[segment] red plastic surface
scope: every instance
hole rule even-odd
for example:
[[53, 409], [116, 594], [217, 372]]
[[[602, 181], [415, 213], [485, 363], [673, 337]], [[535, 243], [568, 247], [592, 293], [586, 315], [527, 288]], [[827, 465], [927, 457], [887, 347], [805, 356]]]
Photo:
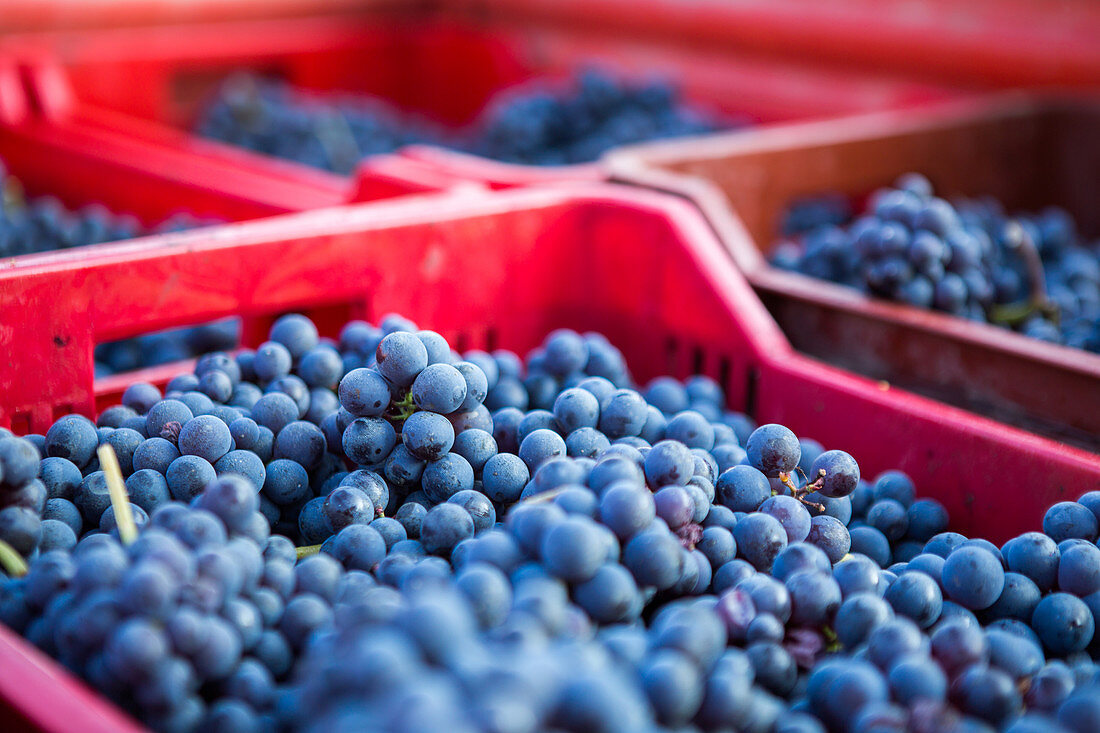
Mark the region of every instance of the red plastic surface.
[[531, 24], [554, 23], [694, 46], [708, 45], [818, 64], [831, 63], [857, 69], [884, 69], [916, 78], [935, 78], [954, 84], [985, 86], [1051, 85], [1097, 86], [1100, 82], [1100, 7], [1092, 0], [845, 0], [836, 3], [809, 0], [483, 0], [187, 0], [6, 0], [0, 20], [0, 32], [189, 23], [326, 14], [351, 16], [368, 8], [417, 6], [423, 12], [435, 7], [466, 10], [478, 17], [493, 17]]
[[873, 68], [949, 83], [984, 87], [1051, 86], [1100, 87], [1100, 5], [1090, 0], [845, 0], [838, 2], [801, 0], [451, 0], [472, 5], [487, 5], [499, 14], [608, 27], [636, 35], [675, 38], [694, 45], [720, 45], [789, 59], [798, 58], [849, 65], [859, 69]]
[[774, 244], [781, 211], [796, 197], [834, 190], [860, 196], [910, 170], [926, 173], [943, 196], [992, 194], [1010, 210], [1035, 210], [1054, 203], [1067, 207], [1088, 237], [1100, 235], [1100, 210], [1095, 205], [1095, 192], [1100, 185], [1100, 106], [1063, 105], [1010, 96], [904, 114], [885, 114], [839, 122], [792, 126], [739, 136], [715, 136], [701, 145], [657, 144], [620, 152], [610, 163], [617, 178], [689, 197], [703, 210], [794, 346], [821, 359], [1095, 450], [1100, 448], [1100, 355], [1041, 342], [996, 327], [866, 297], [853, 290], [769, 267], [762, 254]]
[[[244, 316], [246, 338], [255, 345], [276, 315], [291, 310], [309, 313], [329, 335], [348, 317], [372, 318], [396, 310], [447, 336], [459, 349], [503, 347], [525, 352], [557, 326], [601, 331], [622, 349], [637, 380], [702, 372], [722, 381], [731, 407], [752, 412], [760, 422], [780, 421], [804, 435], [852, 452], [868, 477], [893, 466], [911, 472], [922, 494], [937, 497], [949, 507], [956, 528], [998, 540], [1038, 525], [1046, 505], [1100, 486], [1100, 458], [818, 364], [792, 351], [705, 221], [690, 205], [675, 198], [601, 185], [421, 197], [284, 216], [223, 228], [162, 237], [156, 242], [106, 245], [78, 257], [33, 260], [0, 272], [0, 347], [12, 367], [0, 372], [0, 421], [39, 430], [57, 415], [74, 410], [93, 413], [92, 342], [229, 314]], [[11, 714], [52, 733], [73, 730], [127, 730], [107, 702], [89, 700], [85, 689], [18, 639], [0, 630], [0, 696]], [[82, 703], [72, 709], [49, 705], [53, 697]]]
[[[917, 104], [952, 94], [941, 87], [912, 83], [894, 76], [800, 64], [721, 49], [699, 50], [661, 42], [642, 41], [609, 29], [590, 30], [571, 23], [561, 24], [503, 20], [487, 8], [431, 12], [415, 6], [401, 10], [369, 9], [358, 18], [325, 18], [210, 24], [10, 37], [5, 45], [24, 62], [36, 104], [52, 121], [109, 139], [116, 135], [194, 151], [224, 150], [224, 146], [170, 134], [166, 127], [187, 131], [226, 75], [242, 69], [277, 77], [303, 89], [352, 91], [375, 95], [450, 127], [470, 125], [494, 94], [540, 78], [559, 84], [581, 67], [596, 64], [634, 77], [656, 75], [682, 82], [686, 98], [699, 105], [757, 123], [812, 118]], [[411, 151], [410, 157], [435, 165], [443, 175], [459, 180], [477, 180], [495, 188], [563, 178], [589, 180], [603, 176], [597, 166], [571, 166], [554, 169], [509, 165], [445, 151]], [[285, 171], [293, 168], [271, 161], [271, 165]]]
[[13, 733], [67, 733], [77, 730], [87, 733], [141, 733], [146, 730], [28, 642], [4, 626], [0, 624], [0, 717], [3, 721], [4, 730]]

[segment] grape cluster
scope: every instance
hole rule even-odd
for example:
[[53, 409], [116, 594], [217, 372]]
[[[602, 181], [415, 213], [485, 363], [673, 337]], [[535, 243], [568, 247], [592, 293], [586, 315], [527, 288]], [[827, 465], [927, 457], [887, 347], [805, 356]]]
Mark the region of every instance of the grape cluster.
[[507, 95], [491, 105], [479, 126], [478, 139], [470, 150], [484, 156], [509, 162], [538, 165], [561, 165], [593, 161], [610, 148], [631, 143], [712, 132], [733, 122], [719, 123], [718, 118], [688, 107], [671, 85], [660, 81], [634, 85], [620, 82], [604, 72], [588, 71], [577, 75], [572, 93], [528, 92]]
[[[1092, 731], [1100, 712], [1095, 619], [1100, 610], [1100, 491], [1051, 506], [1040, 528], [998, 545], [952, 532], [946, 510], [896, 470], [865, 480], [853, 455], [725, 409], [722, 388], [708, 377], [660, 378], [637, 390], [620, 352], [599, 335], [557, 330], [523, 360], [509, 351], [456, 353], [440, 335], [397, 316], [346, 325], [337, 342], [321, 338], [308, 318], [281, 317], [258, 349], [208, 355], [160, 392], [137, 383], [94, 424], [80, 416], [64, 416], [44, 436], [0, 437], [4, 496], [41, 494], [42, 509], [13, 507], [41, 526], [25, 540], [0, 521], [0, 537], [30, 560], [30, 572], [0, 582], [0, 618], [155, 730], [552, 730], [967, 731]], [[95, 448], [109, 443], [120, 460], [139, 535], [124, 545]]]
[[906, 174], [893, 187], [877, 191], [870, 197], [866, 212], [843, 227], [831, 222], [806, 231], [799, 241], [780, 242], [771, 259], [778, 266], [854, 287], [876, 296], [1015, 329], [1028, 336], [1092, 351], [1100, 351], [1100, 252], [1079, 237], [1073, 219], [1064, 210], [1052, 207], [1034, 215], [1022, 214], [1009, 218], [999, 203], [989, 198], [951, 202], [934, 196], [930, 182], [918, 174]]
[[40, 477], [40, 452], [33, 441], [16, 437], [0, 427], [0, 538], [16, 552], [23, 556], [29, 556], [42, 544], [48, 549], [55, 546], [70, 547], [75, 544], [76, 538], [66, 536], [63, 528], [50, 523], [44, 526], [41, 517], [47, 497], [47, 489]]
[[[329, 610], [316, 599], [317, 576], [305, 562], [295, 567], [295, 548], [286, 538], [269, 537], [267, 521], [257, 512], [256, 491], [244, 478], [230, 474], [211, 483], [190, 506], [172, 501], [155, 510], [132, 545], [122, 545], [113, 533], [89, 533], [70, 551], [55, 549], [39, 553], [26, 576], [6, 583], [0, 601], [0, 619], [154, 730], [185, 731], [208, 725], [216, 730], [244, 730], [225, 726], [236, 718], [241, 704], [253, 718], [270, 713], [278, 682], [289, 670], [295, 651], [313, 629], [327, 622]], [[258, 723], [254, 730], [273, 726]]]
[[352, 173], [361, 158], [370, 155], [391, 152], [405, 145], [428, 141], [428, 126], [422, 121], [409, 119], [380, 100], [365, 95], [335, 94], [321, 96], [300, 92], [285, 84], [246, 75], [236, 75], [226, 80], [219, 89], [217, 96], [204, 112], [196, 128], [201, 135], [259, 152], [343, 174]]
[[618, 81], [608, 74], [589, 70], [578, 75], [570, 91], [510, 91], [490, 103], [485, 113], [467, 131], [448, 131], [366, 95], [302, 93], [284, 84], [240, 75], [226, 81], [196, 127], [199, 134], [253, 150], [344, 174], [351, 173], [362, 158], [416, 143], [432, 143], [510, 162], [540, 165], [556, 165], [592, 161], [609, 148], [626, 143], [707, 132], [718, 129], [717, 119], [686, 107], [671, 86], [662, 82], [633, 85]]
[[224, 319], [199, 325], [156, 332], [137, 337], [98, 344], [94, 352], [95, 375], [99, 377], [192, 358], [214, 351], [224, 351], [236, 348], [239, 342], [240, 322], [236, 319]]

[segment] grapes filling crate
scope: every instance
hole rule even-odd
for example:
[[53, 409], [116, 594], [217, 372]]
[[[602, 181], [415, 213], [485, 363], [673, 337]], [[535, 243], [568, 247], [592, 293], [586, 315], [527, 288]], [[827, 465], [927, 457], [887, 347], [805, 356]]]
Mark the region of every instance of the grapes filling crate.
[[[590, 185], [476, 195], [459, 194], [278, 217], [221, 230], [164, 235], [154, 248], [140, 242], [101, 246], [81, 258], [33, 256], [0, 274], [6, 349], [21, 368], [7, 371], [0, 385], [2, 421], [20, 433], [44, 430], [58, 415], [73, 411], [91, 415], [118, 400], [126, 378], [111, 379], [110, 390], [94, 388], [90, 350], [96, 342], [227, 316], [243, 317], [243, 345], [258, 345], [274, 314], [299, 309], [329, 330], [353, 317], [398, 310], [462, 344], [527, 350], [555, 326], [595, 329], [615, 340], [640, 384], [660, 374], [706, 373], [720, 380], [733, 407], [787, 424], [814, 439], [848, 445], [872, 471], [901, 467], [951, 508], [961, 526], [980, 525], [990, 533], [1006, 532], [1033, 519], [1052, 499], [1096, 479], [1100, 463], [1090, 455], [808, 360], [792, 350], [701, 218], [673, 199], [623, 188]], [[1000, 488], [1007, 473], [1033, 489], [1016, 504], [996, 510], [972, 505], [974, 497]], [[163, 383], [176, 366], [155, 375]]]
[[[547, 608], [532, 584], [560, 578], [585, 616], [572, 643], [604, 643], [585, 630], [620, 623], [682, 594], [651, 622], [655, 641], [673, 650], [694, 628], [712, 631], [694, 650], [710, 678], [697, 718], [708, 731], [741, 718], [741, 706], [779, 717], [800, 665], [828, 674], [825, 643], [849, 649], [868, 636], [871, 661], [852, 660], [833, 687], [887, 693], [881, 673], [899, 643], [920, 646], [924, 628], [941, 656], [957, 646], [954, 635], [982, 627], [949, 619], [993, 606], [1010, 580], [989, 540], [1004, 541], [1009, 564], [1040, 579], [1011, 580], [1035, 596], [1004, 601], [1034, 610], [1035, 654], [1062, 658], [1091, 642], [1093, 605], [1038, 584], [1048, 574], [1047, 547], [1067, 541], [1058, 582], [1083, 594], [1098, 582], [1085, 571], [1098, 527], [1092, 508], [1100, 475], [1096, 457], [811, 361], [791, 349], [698, 210], [674, 197], [602, 183], [489, 192], [453, 192], [307, 212], [87, 249], [82, 257], [33, 255], [0, 271], [0, 344], [13, 368], [0, 372], [0, 421], [29, 439], [0, 435], [6, 482], [24, 501], [71, 489], [51, 510], [50, 542], [77, 541], [67, 521], [100, 528], [69, 553], [52, 548], [31, 559], [25, 580], [4, 577], [0, 613], [38, 646], [51, 649], [154, 728], [196, 729], [203, 720], [260, 727], [265, 720], [303, 729], [343, 717], [351, 705], [359, 722], [382, 713], [350, 658], [390, 671], [399, 639], [386, 624], [415, 619], [416, 643], [440, 658], [482, 642], [476, 626], [505, 629], [507, 604], [481, 604], [476, 621], [451, 623], [450, 561], [461, 593], [477, 598], [508, 580], [492, 561], [516, 570], [516, 603]], [[22, 730], [131, 731], [139, 726], [11, 630], [0, 626], [0, 699], [10, 724]], [[97, 394], [91, 369], [94, 341], [232, 315], [242, 317], [247, 352], [207, 355], [188, 373], [162, 373], [152, 383]], [[675, 721], [657, 687], [637, 698], [633, 684], [566, 653], [561, 678], [538, 678], [554, 692], [556, 717], [570, 731], [589, 731], [592, 720]], [[1014, 713], [1008, 657], [963, 676], [953, 700], [969, 713], [998, 720]], [[394, 704], [440, 728], [481, 709], [451, 702], [451, 686], [428, 707], [408, 705], [402, 685]], [[308, 378], [332, 409], [320, 419], [292, 396]], [[36, 545], [0, 546], [0, 564], [13, 576]], [[7, 538], [34, 539], [9, 522], [32, 511], [19, 504], [0, 516]], [[299, 674], [282, 682], [291, 706], [275, 705], [275, 683], [301, 656]], [[734, 714], [716, 695], [735, 681], [745, 688]], [[539, 556], [546, 569], [524, 581], [520, 550]], [[977, 692], [987, 683], [1011, 691], [991, 708]], [[992, 648], [1021, 646], [1006, 629], [988, 631]], [[594, 686], [617, 703], [593, 708], [581, 690]], [[848, 713], [814, 697], [814, 714], [840, 719]], [[684, 605], [713, 586], [721, 606]], [[252, 391], [248, 418], [225, 401]], [[885, 570], [894, 555], [929, 573]], [[333, 471], [316, 490], [303, 465], [318, 473], [323, 463]], [[474, 488], [474, 464], [501, 511]], [[859, 621], [868, 602], [881, 617], [873, 629]], [[529, 667], [542, 641], [513, 660]], [[883, 598], [864, 593], [881, 579], [889, 581]], [[744, 653], [726, 645], [772, 638]], [[127, 484], [113, 474], [115, 445]], [[489, 458], [479, 437], [500, 441]], [[495, 561], [501, 541], [516, 557]], [[773, 656], [790, 673], [768, 674]], [[794, 647], [779, 647], [789, 621]], [[674, 559], [673, 576], [653, 560]], [[637, 585], [668, 593], [644, 598]], [[39, 463], [37, 439], [50, 455]]]
[[1098, 184], [1096, 126], [1100, 121], [1100, 108], [1089, 104], [1008, 95], [897, 114], [885, 113], [836, 123], [824, 122], [749, 133], [744, 137], [714, 137], [698, 144], [656, 143], [617, 153], [610, 163], [616, 178], [687, 196], [704, 210], [729, 251], [796, 348], [819, 359], [1094, 451], [1100, 448], [1100, 358], [1095, 353], [1030, 338], [1008, 329], [865, 295], [857, 290], [773, 266], [783, 214], [798, 200], [824, 194], [851, 197], [857, 211], [866, 206], [867, 195], [911, 171], [926, 175], [938, 196], [995, 199], [1009, 216], [1059, 205], [1071, 215], [1086, 244], [1100, 234], [1092, 193]]
[[[75, 129], [101, 146], [143, 141], [169, 155], [221, 158], [231, 169], [247, 168], [286, 183], [337, 186], [332, 177], [311, 167], [257, 155], [192, 133], [202, 123], [220, 139], [255, 140], [256, 113], [274, 94], [275, 136], [305, 135], [313, 149], [306, 159], [346, 170], [349, 156], [370, 154], [381, 139], [416, 143], [420, 126], [464, 139], [496, 113], [497, 140], [570, 135], [592, 123], [583, 109], [569, 112], [570, 96], [552, 120], [537, 109], [555, 94], [572, 89], [581, 70], [598, 69], [628, 84], [671, 82], [672, 88], [655, 87], [636, 102], [650, 111], [614, 120], [600, 136], [635, 139], [706, 125], [719, 127], [830, 116], [916, 104], [959, 92], [891, 77], [710, 49], [703, 52], [661, 39], [635, 39], [583, 24], [540, 22], [458, 4], [437, 9], [377, 7], [353, 17], [259, 21], [15, 36], [4, 44], [22, 63], [21, 71], [42, 116], [60, 135]], [[399, 155], [419, 165], [419, 174], [505, 187], [543, 181], [602, 178], [602, 168], [593, 161], [535, 167], [430, 145], [410, 144]], [[235, 93], [224, 88], [227, 77], [248, 71], [260, 85], [233, 129], [211, 121], [219, 89], [231, 109]], [[344, 103], [360, 110], [364, 94], [385, 112], [346, 115], [316, 112], [316, 107]], [[589, 134], [585, 160], [594, 161], [607, 140]], [[615, 85], [592, 94], [625, 94]]]

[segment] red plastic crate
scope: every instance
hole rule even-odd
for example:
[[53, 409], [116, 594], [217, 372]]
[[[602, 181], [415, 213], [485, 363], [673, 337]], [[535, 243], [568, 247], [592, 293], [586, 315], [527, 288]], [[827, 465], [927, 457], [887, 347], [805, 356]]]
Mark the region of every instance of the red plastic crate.
[[[593, 184], [463, 195], [456, 193], [284, 216], [224, 228], [162, 236], [154, 241], [102, 245], [82, 256], [28, 257], [19, 267], [0, 270], [0, 321], [12, 326], [0, 333], [0, 345], [15, 367], [0, 374], [0, 420], [22, 431], [44, 429], [59, 413], [96, 411], [90, 350], [95, 342], [230, 315], [243, 316], [246, 346], [261, 342], [272, 319], [281, 312], [303, 309], [332, 334], [347, 319], [399, 311], [454, 340], [460, 349], [503, 346], [525, 352], [549, 331], [561, 325], [602, 331], [622, 348], [640, 383], [660, 374], [708, 373], [723, 381], [732, 407], [754, 411], [766, 421], [780, 412], [793, 427], [831, 446], [863, 446], [852, 451], [870, 473], [898, 466], [913, 473], [918, 485], [964, 512], [963, 494], [1002, 490], [1006, 477], [1026, 476], [1030, 497], [1000, 511], [1030, 523], [1054, 497], [1091, 487], [1100, 477], [1099, 458], [811, 361], [793, 351], [701, 216], [684, 201], [639, 191]], [[796, 373], [812, 400], [788, 400], [776, 385]], [[861, 402], [877, 406], [865, 423], [846, 417]], [[959, 515], [960, 524], [972, 527], [978, 516]], [[1008, 532], [1012, 521], [989, 526]]]
[[[216, 151], [240, 161], [240, 150], [185, 135], [226, 75], [243, 68], [281, 78], [294, 86], [313, 91], [338, 90], [369, 93], [452, 128], [470, 124], [496, 93], [537, 79], [559, 84], [580, 68], [593, 64], [634, 77], [658, 75], [682, 82], [686, 98], [692, 102], [757, 123], [830, 116], [916, 104], [958, 93], [892, 76], [785, 61], [721, 49], [698, 50], [672, 43], [633, 39], [630, 34], [568, 22], [559, 24], [501, 17], [494, 9], [445, 2], [443, 11], [417, 7], [365, 9], [357, 18], [324, 18], [205, 24], [10, 37], [5, 45], [24, 62], [24, 72], [39, 107], [54, 124], [110, 139], [116, 136], [205, 153]], [[477, 180], [496, 188], [565, 178], [587, 180], [603, 177], [598, 165], [566, 166], [554, 169], [505, 164], [439, 149], [408, 151], [408, 155], [457, 180]], [[266, 159], [273, 170], [307, 176], [302, 166]], [[247, 155], [251, 166], [259, 156]]]
[[1095, 192], [1100, 185], [1100, 105], [1051, 102], [1011, 95], [903, 114], [888, 113], [845, 121], [793, 126], [736, 137], [713, 137], [703, 145], [655, 144], [621, 152], [611, 163], [617, 178], [689, 197], [703, 210], [794, 346], [815, 357], [1092, 450], [1100, 449], [1100, 355], [1038, 341], [998, 327], [876, 299], [844, 287], [771, 267], [764, 258], [776, 239], [782, 210], [799, 196], [835, 191], [861, 196], [911, 170], [928, 175], [939, 195], [992, 195], [1004, 202], [1009, 212], [1062, 204], [1074, 215], [1086, 236], [1100, 236], [1100, 211], [1095, 204]]
[[[722, 381], [732, 408], [752, 411], [760, 422], [782, 421], [801, 434], [853, 452], [867, 476], [895, 466], [911, 472], [921, 493], [944, 501], [957, 528], [997, 540], [1039, 525], [1044, 506], [1100, 485], [1100, 459], [816, 363], [793, 353], [702, 217], [685, 202], [662, 195], [594, 184], [392, 201], [277, 217], [217, 230], [196, 231], [162, 238], [157, 246], [105, 245], [83, 258], [34, 262], [0, 271], [0, 344], [12, 367], [0, 373], [0, 420], [39, 430], [60, 412], [94, 412], [91, 355], [93, 341], [228, 314], [243, 314], [251, 343], [258, 342], [275, 315], [291, 310], [308, 313], [331, 335], [349, 317], [373, 318], [396, 310], [445, 335], [459, 348], [530, 349], [556, 327], [600, 330], [621, 348], [638, 382], [662, 374], [706, 373]], [[0, 697], [9, 719], [47, 732], [131, 730], [108, 703], [91, 698], [87, 690], [22, 640], [0, 628]]]
[[836, 3], [811, 0], [533, 0], [451, 0], [474, 6], [489, 5], [496, 13], [609, 27], [641, 36], [671, 37], [697, 46], [720, 45], [789, 59], [796, 58], [848, 65], [858, 69], [873, 68], [951, 84], [989, 88], [1026, 86], [1096, 88], [1100, 85], [1100, 7], [1092, 0], [845, 0]]

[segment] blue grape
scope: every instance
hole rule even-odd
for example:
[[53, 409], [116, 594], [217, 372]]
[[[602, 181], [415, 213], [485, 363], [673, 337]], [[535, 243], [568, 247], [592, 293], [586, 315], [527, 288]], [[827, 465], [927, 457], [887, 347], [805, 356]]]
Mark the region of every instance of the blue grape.
[[643, 398], [637, 392], [627, 389], [617, 389], [606, 398], [601, 405], [601, 412], [598, 427], [608, 438], [613, 440], [627, 436], [636, 436], [643, 430], [647, 417], [647, 406]]
[[946, 530], [948, 522], [948, 515], [942, 504], [932, 499], [921, 499], [913, 502], [907, 510], [908, 528], [908, 536], [917, 541], [926, 542], [934, 536]]
[[1095, 623], [1089, 608], [1079, 599], [1067, 593], [1052, 593], [1040, 600], [1033, 613], [1031, 620], [1031, 626], [1038, 635], [1047, 652], [1052, 655], [1061, 656], [1086, 648], [1092, 639], [1095, 628]]
[[841, 591], [835, 580], [828, 574], [819, 570], [808, 570], [795, 573], [788, 577], [785, 584], [791, 597], [792, 611], [791, 622], [799, 626], [820, 627], [830, 622], [841, 604]]
[[419, 373], [428, 365], [427, 351], [422, 341], [411, 333], [398, 331], [387, 334], [378, 344], [375, 356], [378, 371], [390, 382], [399, 386], [409, 386]]
[[708, 451], [714, 447], [714, 429], [704, 416], [694, 410], [685, 410], [676, 414], [668, 421], [664, 435], [669, 439], [681, 443], [689, 448], [700, 448]]
[[218, 475], [229, 473], [236, 474], [248, 479], [258, 492], [262, 489], [266, 481], [266, 470], [262, 461], [255, 453], [245, 450], [233, 450], [226, 454], [214, 464], [214, 469]]
[[432, 363], [423, 369], [412, 382], [410, 393], [415, 404], [422, 410], [429, 410], [439, 413], [448, 413], [456, 411], [465, 402], [467, 389], [466, 379], [460, 371], [450, 364]]
[[838, 562], [851, 550], [851, 538], [843, 523], [832, 516], [824, 515], [811, 518], [810, 527], [806, 541], [822, 550], [832, 564]]
[[518, 452], [519, 456], [527, 466], [529, 470], [534, 471], [543, 462], [553, 457], [566, 455], [566, 446], [564, 440], [556, 432], [544, 428], [540, 428], [533, 431], [522, 439]]
[[706, 556], [712, 567], [715, 570], [734, 560], [736, 555], [736, 544], [731, 531], [723, 527], [716, 526], [704, 528], [701, 539], [695, 547]]
[[48, 457], [41, 460], [38, 472], [39, 477], [46, 487], [48, 498], [60, 498], [70, 500], [74, 498], [83, 478], [79, 468], [69, 460], [57, 457]]
[[423, 489], [428, 498], [437, 503], [445, 501], [460, 492], [472, 489], [474, 482], [474, 472], [468, 461], [458, 454], [448, 452], [437, 460], [431, 461], [425, 467], [422, 480]]
[[387, 543], [383, 536], [371, 524], [356, 523], [347, 525], [338, 531], [326, 551], [347, 568], [368, 571], [374, 569], [387, 554]]
[[1021, 703], [1018, 692], [1009, 676], [994, 668], [974, 666], [961, 673], [959, 677], [952, 682], [950, 690], [950, 699], [965, 712], [976, 716], [996, 725], [1017, 713]]
[[684, 443], [674, 440], [664, 440], [654, 445], [645, 458], [645, 470], [646, 478], [650, 485], [656, 488], [671, 485], [686, 485], [694, 472], [694, 458], [688, 447]]
[[836, 450], [824, 451], [813, 460], [809, 474], [812, 480], [821, 474], [821, 484], [817, 491], [823, 496], [834, 499], [850, 495], [859, 483], [860, 475], [858, 464], [847, 452]]
[[801, 542], [808, 537], [811, 526], [811, 516], [799, 501], [791, 497], [779, 495], [770, 497], [763, 502], [757, 509], [760, 513], [766, 514], [776, 519], [786, 532], [789, 543]]
[[307, 469], [312, 469], [318, 466], [325, 454], [327, 447], [325, 436], [318, 426], [306, 421], [294, 421], [283, 427], [276, 435], [274, 447], [274, 456], [295, 461]]
[[750, 466], [734, 466], [721, 474], [715, 486], [717, 501], [731, 510], [747, 512], [755, 511], [763, 502], [771, 496], [771, 488], [766, 476], [758, 470]]
[[[366, 418], [360, 417], [351, 422], [343, 433], [341, 446], [345, 455], [353, 462], [360, 465], [373, 465], [388, 458], [396, 443], [397, 436], [393, 426], [386, 420], [379, 418]], [[305, 456], [316, 463], [320, 457], [313, 455]], [[318, 445], [323, 453], [323, 435]], [[294, 460], [294, 455], [280, 456]], [[301, 464], [309, 469], [309, 464]], [[450, 427], [449, 423], [444, 419], [443, 421]], [[295, 454], [302, 453], [295, 450]], [[289, 429], [290, 424], [284, 430]]]
[[457, 434], [451, 450], [467, 460], [476, 473], [481, 473], [485, 465], [493, 456], [497, 455], [497, 445], [491, 433], [478, 429], [468, 429]]
[[918, 653], [928, 648], [929, 641], [912, 621], [903, 617], [896, 617], [877, 626], [871, 631], [867, 639], [868, 649], [868, 659], [882, 670], [889, 671], [895, 662], [909, 654]]
[[974, 546], [957, 548], [948, 555], [943, 570], [942, 580], [945, 592], [954, 601], [972, 610], [978, 610], [990, 607], [999, 597], [1005, 585], [1005, 573], [999, 561], [987, 550]]
[[381, 417], [389, 406], [391, 398], [390, 388], [380, 373], [371, 369], [359, 368], [347, 372], [339, 382], [338, 393], [341, 406], [353, 415], [360, 417]]
[[475, 533], [479, 533], [492, 527], [496, 521], [496, 512], [491, 501], [483, 493], [466, 488], [450, 496], [447, 501], [463, 507], [470, 515], [474, 522]]
[[990, 664], [1004, 672], [1015, 680], [1031, 679], [1041, 669], [1046, 661], [1039, 643], [1005, 630], [997, 629], [987, 629], [986, 634], [990, 652]]
[[617, 563], [608, 563], [601, 566], [590, 579], [578, 584], [573, 592], [577, 603], [595, 622], [604, 624], [631, 621], [641, 612], [641, 600], [634, 579], [628, 571]]
[[1092, 542], [1096, 541], [1098, 532], [1098, 524], [1096, 516], [1087, 508], [1074, 502], [1059, 502], [1048, 509], [1043, 519], [1043, 532], [1057, 542], [1072, 538], [1080, 538]]
[[259, 425], [277, 435], [284, 427], [300, 417], [297, 403], [289, 396], [281, 392], [269, 392], [258, 399], [251, 409], [251, 418]]
[[[95, 427], [88, 419], [78, 415], [68, 415], [54, 423], [46, 433], [46, 451], [48, 456], [68, 459], [78, 467], [84, 467], [91, 461], [98, 443], [98, 437]], [[32, 445], [24, 441], [8, 439], [0, 442], [0, 451], [3, 451], [6, 479], [10, 483], [24, 483], [37, 473], [37, 452]]]
[[592, 578], [602, 563], [606, 553], [605, 547], [596, 524], [590, 520], [578, 517], [569, 517], [547, 528], [540, 544], [540, 554], [548, 571], [554, 575], [570, 582], [583, 582]]
[[422, 520], [419, 538], [428, 552], [434, 554], [447, 555], [462, 540], [474, 535], [474, 522], [469, 513], [462, 507], [456, 504], [444, 503], [431, 508]]
[[987, 615], [992, 618], [1015, 618], [1026, 621], [1030, 619], [1041, 597], [1041, 593], [1035, 583], [1025, 576], [1016, 573], [1008, 572], [1005, 576], [1005, 582], [1004, 589], [996, 602], [987, 609]]
[[750, 464], [766, 476], [772, 478], [788, 473], [797, 466], [801, 453], [801, 448], [795, 435], [783, 425], [766, 424], [753, 431], [745, 445]]
[[773, 517], [766, 514], [754, 514], [749, 515], [735, 526], [734, 535], [739, 553], [759, 570], [768, 570], [781, 550], [787, 546], [787, 535], [781, 524]]
[[402, 425], [402, 441], [406, 449], [416, 458], [427, 461], [437, 460], [446, 454], [452, 447], [455, 439], [454, 428], [444, 416], [432, 412], [422, 411], [413, 414]]
[[586, 390], [578, 388], [571, 388], [562, 391], [556, 398], [553, 405], [553, 414], [557, 424], [561, 426], [563, 433], [567, 435], [581, 428], [596, 428], [599, 422], [600, 405], [595, 395]]
[[933, 578], [921, 572], [905, 572], [887, 589], [884, 597], [898, 614], [909, 618], [922, 628], [928, 628], [937, 621], [942, 610], [943, 597], [939, 586]]
[[851, 552], [865, 555], [882, 567], [888, 566], [891, 555], [889, 541], [882, 532], [872, 527], [863, 526], [851, 529], [849, 533], [851, 541]]
[[888, 540], [895, 542], [905, 536], [908, 530], [908, 514], [904, 505], [894, 499], [882, 499], [874, 502], [867, 511], [867, 523], [881, 532]]
[[638, 534], [628, 541], [623, 548], [623, 563], [632, 573], [639, 585], [652, 587], [662, 591], [671, 588], [680, 578], [682, 561], [681, 548], [675, 537], [669, 533], [653, 531]]

